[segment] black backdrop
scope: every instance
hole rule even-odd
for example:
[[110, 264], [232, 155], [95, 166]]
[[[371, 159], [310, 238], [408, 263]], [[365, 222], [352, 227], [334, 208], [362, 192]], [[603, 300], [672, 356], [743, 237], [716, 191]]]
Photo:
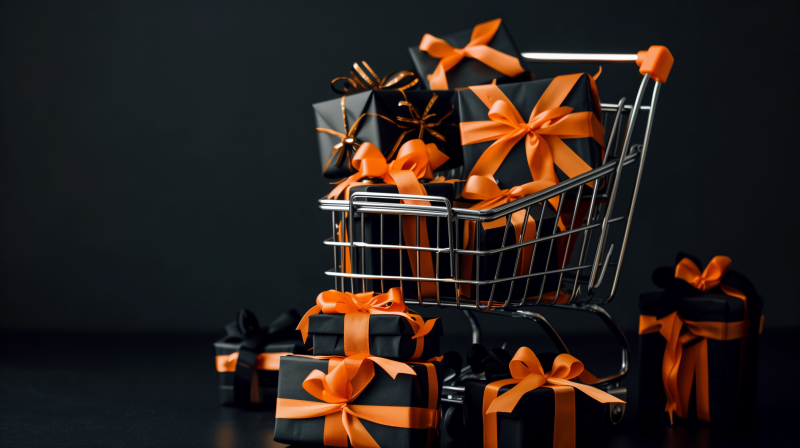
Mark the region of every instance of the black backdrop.
[[[477, 2], [385, 2], [143, 1], [104, 0], [93, 2], [2, 2], [0, 177], [1, 234], [0, 323], [1, 328], [140, 331], [217, 331], [243, 305], [266, 317], [270, 309], [308, 308], [319, 291], [333, 285], [322, 273], [332, 262], [321, 241], [328, 233], [329, 217], [316, 209], [316, 200], [331, 188], [320, 178], [311, 103], [334, 97], [327, 82], [346, 73], [353, 61], [367, 60], [379, 72], [410, 67], [406, 46], [417, 44], [426, 31], [440, 36], [499, 16], [505, 20], [523, 51], [608, 52], [631, 53], [655, 44], [669, 46], [677, 61], [663, 92], [618, 297], [609, 307], [625, 328], [636, 327], [636, 294], [650, 288], [650, 270], [671, 261], [678, 249], [692, 252], [707, 260], [718, 253], [732, 256], [735, 268], [751, 276], [767, 300], [767, 329], [794, 326], [800, 309], [795, 285], [800, 245], [795, 225], [798, 103], [798, 2], [703, 3], [699, 2]], [[639, 76], [634, 66], [606, 66], [598, 85], [604, 102], [635, 94]], [[561, 67], [557, 71], [596, 71], [597, 67]], [[579, 322], [564, 317], [561, 328], [578, 328]], [[531, 66], [541, 78], [554, 68]]]

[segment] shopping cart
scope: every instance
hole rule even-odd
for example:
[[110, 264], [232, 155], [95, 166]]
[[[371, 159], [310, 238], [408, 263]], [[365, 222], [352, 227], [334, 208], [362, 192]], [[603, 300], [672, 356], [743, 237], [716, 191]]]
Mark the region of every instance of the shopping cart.
[[[599, 317], [615, 336], [621, 351], [621, 364], [618, 373], [601, 378], [598, 387], [625, 392], [618, 384], [628, 371], [628, 343], [622, 331], [602, 306], [610, 302], [616, 293], [649, 143], [659, 91], [672, 66], [672, 57], [665, 47], [653, 47], [633, 55], [606, 54], [522, 53], [526, 60], [540, 62], [597, 63], [637, 63], [643, 76], [634, 102], [630, 106], [623, 97], [617, 104], [601, 104], [606, 149], [602, 166], [552, 187], [490, 210], [475, 210], [457, 207], [445, 197], [361, 192], [352, 192], [348, 200], [319, 200], [319, 209], [331, 212], [332, 236], [323, 243], [333, 248], [334, 267], [325, 273], [333, 278], [335, 289], [342, 291], [386, 291], [390, 285], [400, 285], [407, 303], [422, 306], [456, 307], [463, 310], [472, 327], [474, 344], [481, 340], [480, 328], [471, 313], [490, 313], [523, 318], [538, 322], [560, 353], [569, 352], [561, 337], [542, 315], [526, 308], [547, 306], [586, 312]], [[466, 223], [492, 222], [507, 217], [501, 246], [482, 249], [477, 238], [474, 248], [466, 248], [462, 235]], [[384, 276], [384, 261], [392, 257], [402, 258], [409, 251], [415, 255], [418, 274], [421, 251], [432, 253], [435, 277], [424, 277], [405, 272], [401, 261], [399, 273]], [[552, 230], [537, 224], [536, 239], [522, 241], [529, 215], [541, 224], [549, 199], [559, 198]], [[416, 218], [416, 245], [403, 245], [401, 219]], [[420, 246], [420, 219], [435, 220], [435, 231], [428, 248]], [[460, 264], [464, 256], [473, 256], [476, 278], [460, 278]], [[509, 217], [524, 209], [523, 230], [517, 240]], [[517, 272], [525, 246], [533, 246], [528, 272]], [[374, 218], [378, 226], [369, 242], [364, 239], [365, 220]], [[379, 272], [366, 272], [364, 260], [368, 253], [379, 261]], [[445, 399], [457, 401], [464, 388], [444, 386]], [[545, 270], [534, 270], [533, 257], [546, 250]], [[504, 258], [515, 260], [511, 275], [499, 276]], [[435, 283], [435, 297], [422, 295], [421, 282]], [[480, 263], [489, 263], [490, 278], [480, 278]], [[642, 104], [651, 78], [653, 82], [650, 105]], [[390, 220], [397, 220], [393, 227], [392, 244], [384, 231]], [[431, 202], [429, 206], [406, 204], [401, 200], [423, 200]], [[472, 285], [471, 298], [459, 293], [464, 285]], [[545, 285], [555, 283], [555, 294], [546, 294]], [[616, 411], [611, 420], [622, 421], [620, 412]], [[645, 115], [644, 126], [637, 127], [640, 115]], [[340, 238], [342, 229], [353, 238]], [[589, 207], [580, 214], [578, 207]], [[586, 187], [592, 181], [597, 188]]]

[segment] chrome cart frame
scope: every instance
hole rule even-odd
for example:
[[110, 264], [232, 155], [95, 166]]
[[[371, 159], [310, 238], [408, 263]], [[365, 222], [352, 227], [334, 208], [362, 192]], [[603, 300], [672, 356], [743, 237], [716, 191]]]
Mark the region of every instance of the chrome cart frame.
[[[628, 106], [624, 97], [617, 104], [601, 104], [605, 134], [605, 155], [601, 166], [555, 186], [490, 210], [459, 208], [445, 197], [359, 192], [352, 193], [348, 200], [319, 200], [319, 209], [331, 212], [332, 236], [323, 242], [334, 250], [334, 267], [325, 273], [334, 279], [334, 288], [341, 291], [385, 291], [384, 282], [400, 282], [407, 303], [422, 306], [456, 307], [464, 311], [473, 328], [473, 342], [480, 342], [480, 330], [471, 312], [491, 313], [523, 318], [537, 322], [561, 352], [568, 353], [568, 349], [555, 330], [542, 315], [523, 309], [532, 306], [548, 306], [587, 312], [599, 317], [615, 336], [621, 349], [622, 359], [619, 372], [601, 379], [599, 386], [616, 389], [628, 370], [628, 343], [623, 333], [602, 305], [610, 302], [616, 293], [649, 144], [659, 92], [666, 75], [662, 67], [648, 67], [647, 56], [658, 49], [666, 51], [671, 68], [672, 58], [664, 47], [651, 47], [650, 51], [632, 55], [609, 55], [522, 53], [526, 60], [538, 62], [604, 63], [637, 62], [643, 75], [634, 103]], [[473, 249], [464, 248], [462, 233], [466, 222], [477, 224], [504, 219], [524, 209], [523, 231], [517, 241], [510, 219], [506, 219], [501, 248], [481, 249], [478, 238]], [[434, 260], [435, 277], [424, 277], [404, 273], [401, 260], [399, 275], [383, 275], [385, 257], [405, 257], [404, 252], [416, 254], [416, 273], [420, 272], [420, 252], [429, 252]], [[561, 230], [557, 224], [542, 236], [542, 225], [537, 225], [535, 239], [523, 241], [529, 215], [541, 224], [549, 199], [559, 198], [554, 222], [563, 222]], [[517, 274], [523, 247], [532, 246], [530, 269], [517, 275], [499, 277], [503, 257], [515, 257], [513, 274]], [[402, 217], [415, 217], [417, 245], [402, 245]], [[420, 245], [420, 220], [435, 220], [436, 234], [427, 248]], [[458, 275], [463, 256], [474, 256], [475, 279], [464, 279]], [[384, 224], [393, 218], [398, 222], [398, 244], [385, 244]], [[364, 242], [365, 219], [375, 219], [379, 230], [378, 243]], [[363, 261], [367, 250], [380, 259], [380, 272], [366, 273]], [[547, 270], [533, 271], [533, 258], [543, 250], [547, 253]], [[491, 278], [478, 278], [480, 263], [490, 262], [491, 255], [498, 261], [490, 266]], [[423, 297], [419, 282], [433, 282], [436, 288], [436, 297]], [[545, 279], [558, 278], [553, 299], [545, 296]], [[474, 285], [472, 298], [459, 294], [461, 285]], [[642, 104], [651, 78], [654, 82], [650, 104]], [[499, 284], [509, 284], [508, 293], [501, 296], [494, 294]], [[406, 204], [401, 200], [423, 200], [431, 202], [429, 206]], [[341, 229], [353, 236], [359, 225], [361, 238], [341, 238]], [[589, 205], [584, 218], [577, 220], [579, 204]], [[531, 279], [541, 277], [541, 287], [529, 291]], [[629, 196], [629, 203], [622, 203], [619, 193], [624, 190]], [[563, 253], [557, 253], [559, 240], [565, 241]], [[446, 266], [450, 275], [441, 277], [439, 269]], [[641, 143], [633, 144], [634, 135], [641, 135]], [[519, 298], [512, 297], [520, 288], [525, 288]], [[636, 128], [644, 114], [644, 128]], [[482, 286], [491, 286], [488, 298]], [[349, 255], [349, 266], [345, 266], [346, 250]], [[559, 261], [553, 269], [550, 259]], [[571, 258], [566, 251], [574, 247]], [[568, 299], [559, 301], [562, 292]], [[597, 188], [586, 187], [592, 181]]]

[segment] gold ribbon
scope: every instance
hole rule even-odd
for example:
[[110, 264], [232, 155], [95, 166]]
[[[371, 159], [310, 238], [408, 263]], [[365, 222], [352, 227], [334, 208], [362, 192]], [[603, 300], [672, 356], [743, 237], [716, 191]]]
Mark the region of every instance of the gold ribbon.
[[[393, 89], [403, 91], [412, 87], [418, 84], [419, 80], [414, 72], [410, 71], [391, 71], [381, 79], [364, 60], [362, 61], [363, 69], [356, 63], [354, 63], [349, 77], [337, 77], [331, 81], [331, 89], [338, 94], [342, 95], [370, 90]], [[343, 81], [341, 90], [336, 87], [336, 82]]]

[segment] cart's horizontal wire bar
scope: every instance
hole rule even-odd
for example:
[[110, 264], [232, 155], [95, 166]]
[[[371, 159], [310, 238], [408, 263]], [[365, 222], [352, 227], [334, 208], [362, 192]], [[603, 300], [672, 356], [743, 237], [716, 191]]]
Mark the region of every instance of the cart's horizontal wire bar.
[[[618, 104], [608, 103], [601, 103], [601, 110], [609, 112], [616, 112], [619, 108]], [[627, 104], [622, 108], [626, 111], [632, 110], [632, 105]], [[639, 110], [650, 110], [650, 105], [642, 105]]]
[[526, 52], [521, 54], [524, 59], [531, 61], [556, 62], [597, 62], [620, 63], [636, 63], [638, 56], [637, 54], [596, 54], [574, 53], [552, 53]]
[[351, 243], [356, 247], [371, 248], [389, 249], [404, 250], [413, 250], [442, 253], [449, 253], [451, 249], [447, 248], [436, 248], [416, 246], [392, 245], [377, 244], [358, 242]]
[[379, 207], [375, 208], [369, 207], [363, 207], [355, 210], [356, 213], [388, 214], [393, 215], [416, 216], [426, 216], [447, 218], [447, 212], [441, 212], [429, 211], [421, 209], [398, 209], [386, 207]]
[[326, 275], [331, 276], [358, 279], [410, 281], [414, 281], [463, 284], [478, 285], [488, 285], [514, 281], [546, 275], [557, 274], [563, 272], [570, 272], [590, 268], [591, 264], [582, 266], [570, 267], [539, 272], [512, 277], [487, 280], [469, 280], [449, 278], [438, 278], [416, 277], [401, 276], [379, 275], [345, 273], [336, 271], [332, 269], [325, 271]]
[[600, 223], [597, 223], [559, 233], [542, 237], [532, 240], [514, 244], [499, 248], [484, 250], [476, 250], [456, 249], [455, 254], [474, 255], [489, 255], [512, 250], [522, 247], [541, 242], [548, 241], [553, 239], [567, 236], [571, 234], [579, 233], [587, 230], [599, 227], [603, 224]]

